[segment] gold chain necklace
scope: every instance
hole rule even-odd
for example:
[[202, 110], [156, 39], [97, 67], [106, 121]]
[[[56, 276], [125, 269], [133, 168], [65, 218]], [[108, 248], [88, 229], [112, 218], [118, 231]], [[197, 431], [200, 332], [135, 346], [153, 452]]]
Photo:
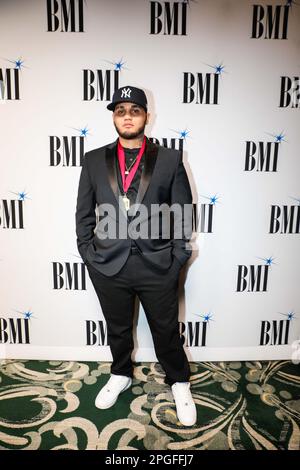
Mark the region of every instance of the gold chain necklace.
[[135, 163], [137, 159], [137, 156], [135, 159], [129, 167], [130, 168], [127, 168], [126, 161], [125, 159], [125, 175], [128, 175], [131, 168]]

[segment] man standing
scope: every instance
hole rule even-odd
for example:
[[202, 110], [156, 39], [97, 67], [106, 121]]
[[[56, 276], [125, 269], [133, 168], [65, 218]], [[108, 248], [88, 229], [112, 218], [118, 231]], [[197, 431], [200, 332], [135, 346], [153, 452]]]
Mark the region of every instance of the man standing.
[[[79, 182], [76, 212], [76, 229], [78, 250], [86, 265], [101, 306], [107, 326], [108, 341], [113, 359], [110, 379], [97, 395], [95, 405], [101, 409], [110, 408], [117, 400], [119, 394], [131, 386], [133, 374], [131, 355], [134, 345], [132, 332], [135, 296], [138, 296], [145, 312], [152, 336], [156, 355], [166, 374], [165, 382], [170, 385], [175, 401], [178, 419], [185, 427], [197, 423], [196, 407], [190, 391], [190, 367], [180, 339], [178, 324], [178, 283], [180, 270], [191, 255], [189, 242], [192, 232], [192, 194], [180, 152], [151, 143], [144, 133], [145, 127], [149, 119], [146, 96], [143, 90], [132, 86], [124, 86], [115, 91], [112, 102], [106, 107], [113, 112], [113, 122], [119, 137], [115, 142], [85, 153]], [[95, 211], [96, 205], [99, 212], [97, 225]]]

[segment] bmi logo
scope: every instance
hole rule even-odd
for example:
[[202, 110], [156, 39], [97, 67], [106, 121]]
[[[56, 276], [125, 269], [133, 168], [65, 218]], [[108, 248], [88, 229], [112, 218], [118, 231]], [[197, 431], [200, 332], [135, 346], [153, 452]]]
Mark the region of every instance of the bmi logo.
[[166, 2], [150, 1], [150, 34], [177, 35], [187, 35], [187, 3], [189, 3], [185, 1], [181, 2]]
[[207, 322], [203, 321], [201, 322], [179, 322], [179, 328], [180, 336], [182, 344], [188, 347], [205, 347], [207, 339]]
[[285, 76], [281, 76], [280, 91], [279, 107], [282, 108], [296, 108], [296, 109], [300, 107], [300, 90], [299, 86], [300, 82], [300, 77], [298, 76], [291, 77]]
[[107, 346], [109, 345], [107, 335], [107, 331], [106, 324], [102, 321], [100, 321], [86, 320], [85, 324], [86, 338], [86, 345], [88, 346], [92, 346], [96, 345], [101, 346]]
[[269, 232], [271, 234], [300, 234], [300, 198], [292, 198], [299, 203], [296, 205], [271, 205]]
[[25, 314], [25, 318], [0, 318], [0, 344], [30, 344], [29, 318]]
[[[83, 69], [83, 101], [89, 101], [93, 100], [100, 101], [111, 101], [113, 93], [119, 88], [119, 79], [121, 70], [125, 68], [122, 59], [117, 62], [105, 61], [114, 65], [114, 69], [99, 69], [95, 70], [87, 69]], [[128, 88], [123, 92], [130, 96], [131, 91], [132, 90]]]
[[24, 61], [20, 58], [16, 60], [11, 60], [7, 59], [7, 61], [14, 64], [14, 68], [0, 68], [0, 102], [5, 102], [5, 100], [20, 100], [20, 71], [24, 65]]
[[57, 31], [62, 32], [84, 32], [84, 15], [83, 4], [84, 0], [47, 0], [47, 32], [53, 32]]
[[297, 5], [297, 3], [292, 0], [287, 0], [284, 5], [261, 5], [257, 4], [253, 5], [252, 22], [252, 31], [251, 38], [257, 39], [261, 38], [266, 39], [287, 39], [289, 15], [292, 5]]
[[14, 193], [18, 195], [18, 199], [4, 199], [0, 200], [0, 228], [7, 229], [24, 229], [24, 202], [28, 197], [24, 190], [24, 192]]
[[84, 152], [84, 143], [85, 139], [89, 134], [89, 130], [86, 126], [82, 128], [72, 128], [79, 133], [79, 135], [69, 136], [49, 136], [49, 159], [51, 167], [58, 166], [69, 167], [80, 166], [83, 164]]
[[281, 148], [282, 144], [285, 140], [284, 137], [286, 136], [281, 132], [278, 134], [268, 134], [273, 137], [273, 141], [246, 141], [245, 158], [245, 164], [244, 171], [268, 172], [277, 172], [279, 152]]
[[201, 203], [199, 211], [196, 203], [193, 204], [193, 231], [201, 233], [213, 233], [213, 223], [215, 208], [216, 203], [217, 203], [220, 196], [217, 196], [216, 194], [212, 196], [202, 196], [210, 202], [206, 203]]
[[201, 104], [219, 104], [218, 100], [219, 98], [219, 91], [220, 77], [223, 72], [225, 67], [221, 64], [213, 66], [208, 64], [207, 65], [215, 70], [211, 73], [206, 73], [202, 72], [198, 73], [187, 72], [183, 72], [183, 102], [188, 104], [192, 103]]
[[273, 258], [271, 257], [269, 258], [260, 258], [265, 261], [265, 265], [248, 265], [250, 266], [242, 265], [238, 265], [237, 278], [237, 285], [236, 292], [267, 292], [268, 278], [270, 268], [273, 263]]
[[260, 334], [260, 338], [259, 345], [285, 345], [289, 344], [289, 337], [291, 322], [296, 318], [294, 312], [291, 312], [287, 314], [280, 314], [288, 317], [284, 320], [275, 320], [269, 321], [265, 320], [261, 322]]
[[53, 290], [86, 290], [86, 268], [84, 263], [79, 263], [61, 262], [55, 261], [57, 262], [52, 262], [52, 272]]

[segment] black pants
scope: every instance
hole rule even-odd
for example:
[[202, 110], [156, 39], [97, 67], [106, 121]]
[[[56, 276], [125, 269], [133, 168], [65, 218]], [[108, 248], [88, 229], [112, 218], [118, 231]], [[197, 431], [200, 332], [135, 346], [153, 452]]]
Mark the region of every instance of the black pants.
[[100, 303], [107, 326], [108, 342], [112, 353], [113, 361], [111, 368], [111, 373], [133, 377], [133, 365], [131, 359], [131, 355], [134, 348], [133, 335], [133, 321], [136, 294], [144, 309], [151, 332], [157, 358], [166, 373], [165, 383], [171, 385], [176, 382], [188, 382], [190, 375], [190, 367], [179, 335], [178, 322], [178, 284], [180, 269], [180, 263], [174, 258], [170, 271], [162, 273], [158, 269], [147, 264], [141, 254], [137, 251], [132, 251], [122, 269], [116, 275], [109, 277], [99, 272], [89, 264], [87, 264], [88, 271]]

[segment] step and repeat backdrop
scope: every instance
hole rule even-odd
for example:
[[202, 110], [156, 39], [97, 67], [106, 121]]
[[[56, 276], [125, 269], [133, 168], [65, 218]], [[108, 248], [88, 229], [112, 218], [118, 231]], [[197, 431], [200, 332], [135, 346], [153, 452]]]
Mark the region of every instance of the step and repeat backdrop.
[[[193, 254], [180, 278], [180, 308], [178, 325], [189, 361], [289, 359], [299, 360], [300, 310], [299, 280], [300, 276], [300, 160], [299, 155], [300, 117], [300, 1], [197, 0], [191, 1], [102, 0], [0, 0], [0, 109], [1, 129], [0, 152], [0, 264], [1, 286], [0, 309], [0, 358], [111, 361], [104, 318], [87, 270], [77, 250], [75, 227], [75, 213], [79, 178], [85, 152], [114, 141], [117, 137], [107, 105], [117, 87], [128, 85], [142, 87], [148, 95], [150, 118], [145, 135], [162, 145], [182, 150], [185, 167], [192, 187], [194, 211]], [[134, 314], [136, 319], [134, 361], [156, 361], [151, 335], [143, 309], [137, 302]]]

